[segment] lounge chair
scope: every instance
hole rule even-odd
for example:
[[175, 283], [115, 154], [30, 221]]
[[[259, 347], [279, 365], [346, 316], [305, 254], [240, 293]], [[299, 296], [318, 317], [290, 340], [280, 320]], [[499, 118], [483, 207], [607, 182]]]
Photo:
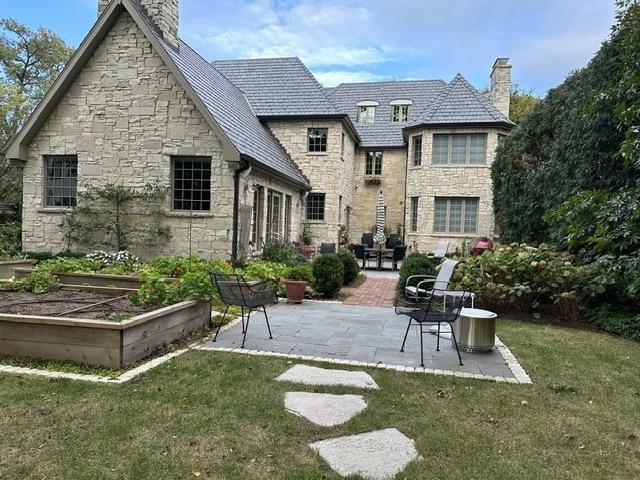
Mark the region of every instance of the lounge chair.
[[433, 254], [427, 256], [430, 258], [434, 258], [439, 259], [446, 257], [450, 243], [449, 241], [439, 241], [437, 244]]

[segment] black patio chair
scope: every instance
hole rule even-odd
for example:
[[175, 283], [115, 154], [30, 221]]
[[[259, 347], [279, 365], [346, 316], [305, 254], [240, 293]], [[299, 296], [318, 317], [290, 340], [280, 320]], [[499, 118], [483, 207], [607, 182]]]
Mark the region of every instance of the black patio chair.
[[364, 247], [371, 248], [372, 248], [374, 243], [374, 234], [372, 233], [364, 233], [362, 234], [361, 243], [366, 246]]
[[447, 323], [450, 327], [453, 342], [456, 348], [459, 361], [459, 365], [463, 365], [458, 345], [453, 326], [453, 324], [458, 318], [462, 309], [472, 294], [467, 291], [457, 291], [433, 289], [430, 296], [423, 302], [418, 300], [414, 301], [405, 299], [404, 301], [396, 300], [395, 307], [395, 313], [398, 315], [404, 315], [409, 317], [409, 321], [400, 351], [404, 352], [406, 341], [410, 327], [415, 323], [420, 329], [421, 366], [424, 366], [423, 339], [423, 324], [438, 324], [436, 351], [439, 351], [440, 335], [440, 323]]
[[[242, 325], [243, 338], [241, 348], [244, 348], [246, 336], [248, 329], [251, 312], [256, 309], [262, 308], [264, 313], [270, 339], [273, 338], [271, 332], [268, 317], [266, 310], [266, 305], [278, 304], [277, 294], [274, 288], [268, 288], [266, 281], [257, 285], [249, 285], [241, 275], [233, 274], [223, 274], [214, 272], [210, 272], [210, 277], [212, 282], [219, 294], [222, 301], [226, 306], [224, 314], [213, 340], [215, 342], [221, 327], [224, 323], [229, 307], [233, 305], [241, 307]], [[248, 309], [248, 311], [245, 325], [245, 309]]]
[[385, 247], [391, 249], [395, 248], [396, 246], [400, 244], [400, 239], [398, 235], [396, 234], [390, 234], [387, 238], [385, 243]]
[[383, 258], [392, 262], [392, 270], [397, 270], [397, 266], [400, 261], [404, 260], [406, 253], [406, 246], [402, 245], [396, 245], [393, 249], [393, 251], [387, 252], [384, 253]]
[[357, 244], [352, 246], [352, 249], [355, 256], [357, 260], [362, 261], [362, 269], [365, 269], [365, 246], [361, 244]]
[[334, 243], [322, 243], [320, 247], [320, 253], [323, 254], [327, 254], [336, 253], [336, 244]]

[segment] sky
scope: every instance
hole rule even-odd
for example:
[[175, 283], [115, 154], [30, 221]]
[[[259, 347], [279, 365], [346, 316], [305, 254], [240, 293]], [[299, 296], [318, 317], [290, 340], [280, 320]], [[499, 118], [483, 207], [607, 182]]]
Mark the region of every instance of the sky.
[[[490, 69], [496, 57], [510, 57], [512, 66], [512, 78], [523, 90], [532, 90], [539, 95], [562, 82], [570, 72], [585, 65], [609, 35], [615, 13], [614, 0], [181, 0], [180, 21], [180, 36], [208, 60], [284, 56], [299, 56], [323, 85], [332, 86], [344, 82], [435, 78], [449, 81], [459, 72], [478, 88], [488, 86]], [[78, 46], [96, 19], [97, 0], [0, 0], [0, 17], [11, 17], [31, 27], [43, 26], [51, 29], [73, 46]]]

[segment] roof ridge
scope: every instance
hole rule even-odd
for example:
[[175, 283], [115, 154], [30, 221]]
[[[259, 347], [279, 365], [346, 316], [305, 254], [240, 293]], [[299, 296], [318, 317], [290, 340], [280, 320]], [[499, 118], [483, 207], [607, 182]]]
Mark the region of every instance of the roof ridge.
[[314, 82], [323, 96], [329, 103], [334, 109], [338, 113], [342, 113], [333, 102], [326, 93], [324, 88], [303, 62], [301, 60], [299, 57], [295, 57], [302, 66], [304, 70], [307, 74]]
[[284, 57], [263, 57], [247, 58], [225, 59], [216, 59], [210, 62], [213, 64], [220, 62], [226, 62], [230, 63], [233, 62], [253, 61], [272, 60], [290, 60], [294, 59], [301, 60], [296, 56], [286, 56]]
[[441, 79], [417, 79], [397, 80], [392, 80], [385, 80], [365, 82], [343, 82], [334, 87], [324, 87], [327, 88], [338, 88], [342, 86], [359, 85], [372, 85], [389, 84], [412, 83], [429, 82], [448, 83]]
[[453, 89], [454, 83], [459, 77], [462, 78], [462, 76], [459, 72], [451, 81], [446, 84], [445, 88], [439, 93], [433, 104], [425, 108], [421, 115], [413, 122], [410, 124], [412, 125], [418, 122], [423, 122], [433, 117], [442, 105], [444, 101], [449, 95], [452, 89]]
[[464, 86], [471, 92], [473, 96], [477, 98], [482, 106], [488, 114], [493, 115], [497, 112], [499, 115], [504, 116], [501, 112], [494, 107], [495, 112], [490, 109], [489, 106], [493, 106], [489, 99], [484, 96], [472, 85], [461, 75], [459, 74]]

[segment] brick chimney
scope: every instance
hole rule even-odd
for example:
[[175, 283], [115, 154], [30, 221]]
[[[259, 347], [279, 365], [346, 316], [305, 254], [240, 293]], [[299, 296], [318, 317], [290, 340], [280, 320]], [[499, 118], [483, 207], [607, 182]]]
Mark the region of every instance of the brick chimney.
[[[140, 4], [161, 32], [165, 41], [177, 49], [178, 43], [179, 7], [179, 0], [130, 0]], [[99, 17], [112, 0], [98, 0], [98, 15]]]
[[511, 66], [509, 63], [509, 58], [497, 58], [493, 65], [490, 77], [491, 81], [490, 98], [495, 107], [506, 116], [509, 116], [511, 85]]

